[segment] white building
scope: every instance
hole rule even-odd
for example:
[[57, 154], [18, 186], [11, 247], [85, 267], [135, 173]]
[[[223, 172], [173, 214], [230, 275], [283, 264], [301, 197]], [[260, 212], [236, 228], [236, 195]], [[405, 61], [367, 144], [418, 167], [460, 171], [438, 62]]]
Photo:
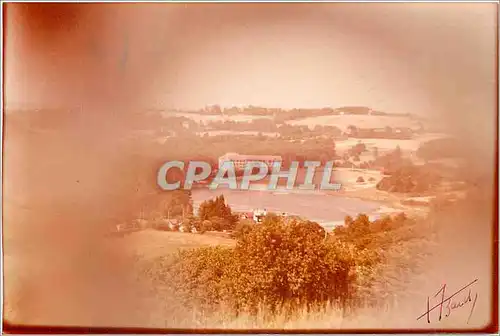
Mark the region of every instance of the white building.
[[267, 214], [267, 210], [265, 209], [257, 209], [253, 211], [253, 218], [254, 222], [260, 223]]
[[282, 162], [281, 156], [263, 155], [246, 155], [235, 153], [227, 153], [219, 158], [219, 168], [226, 162], [233, 162], [236, 170], [243, 170], [248, 162], [264, 162], [270, 169], [274, 162]]

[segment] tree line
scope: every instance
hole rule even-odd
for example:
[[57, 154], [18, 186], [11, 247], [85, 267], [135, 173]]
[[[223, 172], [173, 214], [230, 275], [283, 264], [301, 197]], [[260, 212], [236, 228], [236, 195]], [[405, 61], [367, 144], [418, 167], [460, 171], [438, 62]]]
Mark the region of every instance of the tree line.
[[163, 258], [154, 263], [157, 270], [154, 275], [159, 284], [171, 285], [185, 309], [196, 309], [208, 313], [224, 306], [236, 315], [242, 313], [257, 314], [263, 307], [269, 312], [291, 313], [303, 309], [309, 311], [332, 305], [341, 310], [350, 311], [373, 301], [373, 294], [370, 290], [377, 274], [378, 266], [384, 259], [384, 253], [390, 246], [419, 237], [415, 230], [416, 222], [407, 218], [404, 214], [372, 221], [365, 215], [360, 215], [356, 218], [346, 217], [345, 226], [328, 233], [317, 223], [300, 219], [286, 219], [269, 214], [260, 225], [243, 225], [239, 228], [235, 247], [204, 247], [181, 252], [168, 258]]

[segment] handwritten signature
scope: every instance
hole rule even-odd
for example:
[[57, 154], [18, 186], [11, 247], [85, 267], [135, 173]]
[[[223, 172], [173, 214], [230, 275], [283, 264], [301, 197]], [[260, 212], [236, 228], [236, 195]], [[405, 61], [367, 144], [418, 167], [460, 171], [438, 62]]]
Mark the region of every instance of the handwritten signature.
[[[471, 286], [476, 283], [478, 279], [474, 280], [451, 295], [445, 298], [446, 284], [443, 285], [433, 297], [433, 299], [440, 295], [438, 303], [431, 307], [431, 298], [427, 296], [427, 311], [418, 317], [417, 321], [426, 316], [428, 323], [431, 323], [431, 311], [439, 310], [438, 321], [441, 321], [442, 317], [449, 317], [454, 310], [458, 309], [470, 304], [471, 307], [467, 321], [468, 324], [475, 307], [478, 296], [477, 292], [472, 296]], [[459, 294], [464, 294], [460, 296]]]

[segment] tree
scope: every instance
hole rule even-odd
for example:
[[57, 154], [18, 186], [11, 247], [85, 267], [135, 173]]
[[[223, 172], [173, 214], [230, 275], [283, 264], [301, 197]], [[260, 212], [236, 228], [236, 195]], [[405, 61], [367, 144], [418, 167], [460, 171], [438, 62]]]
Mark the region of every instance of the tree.
[[349, 125], [347, 128], [347, 130], [349, 135], [354, 137], [358, 135], [358, 129], [357, 127], [353, 125]]
[[199, 218], [193, 215], [191, 215], [184, 219], [184, 221], [185, 225], [183, 226], [191, 231], [194, 227], [197, 231], [201, 231], [202, 222], [201, 221]]
[[171, 196], [170, 200], [167, 205], [166, 213], [172, 218], [179, 216], [187, 216], [192, 215], [193, 211], [192, 198], [190, 190], [176, 190], [171, 192]]
[[236, 239], [240, 239], [247, 234], [255, 227], [255, 223], [251, 220], [249, 219], [245, 219], [240, 221], [239, 222], [236, 226], [234, 231], [232, 235], [232, 238]]
[[424, 192], [438, 185], [441, 180], [441, 176], [434, 171], [431, 171], [423, 167], [412, 165], [404, 165], [391, 172], [391, 175], [383, 178], [377, 185], [377, 189], [392, 192], [410, 193], [411, 192]]
[[183, 304], [209, 311], [222, 304], [228, 307], [237, 313], [244, 312], [256, 315], [259, 307], [266, 307], [271, 313], [279, 309], [286, 309], [290, 313], [299, 309], [321, 307], [331, 302], [346, 307], [354, 304], [359, 292], [358, 288], [366, 274], [372, 274], [375, 260], [369, 251], [358, 250], [336, 239], [325, 239], [324, 229], [315, 222], [296, 220], [285, 223], [278, 217], [270, 216], [265, 220], [266, 224], [256, 226], [238, 238], [235, 249], [220, 247], [205, 247], [182, 252], [168, 266], [166, 275], [159, 278], [179, 293]]
[[348, 216], [345, 216], [344, 220], [344, 224], [348, 227], [352, 224], [354, 220], [353, 219], [351, 216], [347, 215]]
[[218, 231], [223, 230], [230, 230], [234, 228], [238, 220], [237, 216], [233, 215], [230, 206], [226, 204], [223, 194], [214, 199], [205, 201], [200, 204], [199, 211], [199, 216], [201, 220], [209, 220], [213, 223], [213, 228]]
[[210, 110], [211, 110], [212, 113], [217, 114], [221, 114], [222, 112], [221, 107], [218, 105], [213, 105]]
[[208, 201], [203, 201], [200, 205], [198, 210], [199, 216], [201, 220], [207, 220], [210, 218], [215, 216], [215, 212], [214, 210], [215, 206], [215, 202], [212, 200], [206, 200]]
[[351, 222], [347, 225], [347, 230], [350, 235], [355, 238], [358, 238], [368, 233], [369, 232], [369, 228], [370, 222], [369, 217], [365, 214], [359, 214], [356, 218], [356, 219]]
[[428, 141], [424, 143], [418, 148], [417, 152], [417, 156], [425, 160], [433, 160], [447, 158], [455, 158], [463, 156], [463, 150], [460, 146], [459, 142], [453, 138], [444, 138], [440, 139], [436, 139]]
[[402, 158], [402, 151], [399, 145], [397, 145], [393, 153], [394, 157], [398, 159]]
[[219, 217], [215, 216], [210, 218], [210, 223], [211, 221], [213, 230], [218, 231], [222, 231], [227, 229], [228, 225], [228, 223], [226, 219]]

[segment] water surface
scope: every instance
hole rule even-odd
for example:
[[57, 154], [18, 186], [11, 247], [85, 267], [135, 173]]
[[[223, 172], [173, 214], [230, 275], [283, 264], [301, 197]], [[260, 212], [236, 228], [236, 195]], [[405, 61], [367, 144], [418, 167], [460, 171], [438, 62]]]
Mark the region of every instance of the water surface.
[[351, 198], [343, 197], [335, 195], [329, 195], [321, 191], [310, 191], [277, 189], [273, 191], [265, 190], [232, 190], [225, 188], [219, 188], [215, 190], [204, 189], [193, 189], [192, 194], [195, 212], [201, 202], [223, 194], [228, 205], [230, 205], [233, 211], [251, 211], [255, 209], [265, 209], [272, 212], [285, 212], [292, 215], [297, 215], [307, 219], [315, 221], [326, 227], [330, 227], [341, 224], [345, 216], [349, 215], [354, 217], [360, 213], [370, 214], [374, 217], [376, 211], [382, 204]]

